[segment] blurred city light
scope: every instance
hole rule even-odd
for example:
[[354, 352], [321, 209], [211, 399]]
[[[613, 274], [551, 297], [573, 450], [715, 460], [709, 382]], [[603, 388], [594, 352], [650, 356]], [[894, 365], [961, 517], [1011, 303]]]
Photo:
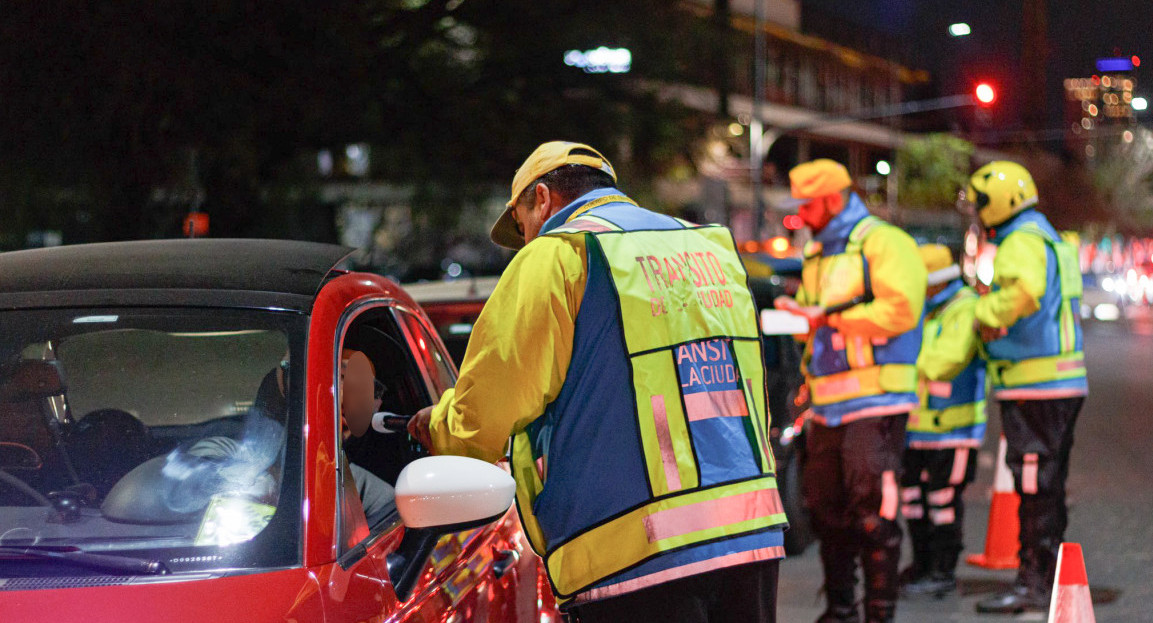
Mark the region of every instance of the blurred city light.
[[891, 167], [888, 161], [884, 160], [881, 160], [876, 163], [876, 170], [878, 174], [885, 176], [889, 175], [891, 172]]
[[990, 105], [996, 100], [996, 91], [991, 84], [983, 82], [977, 85], [975, 89], [975, 96], [979, 103], [983, 105]]
[[951, 36], [957, 37], [966, 36], [972, 33], [970, 27], [967, 23], [955, 23], [949, 26], [948, 31]]
[[799, 230], [805, 225], [799, 215], [791, 214], [785, 216], [783, 219], [783, 224], [786, 229], [791, 230]]
[[780, 257], [785, 255], [789, 251], [790, 245], [789, 240], [782, 236], [778, 236], [773, 238], [772, 238], [769, 244], [769, 250], [772, 255]]
[[[1099, 72], [1106, 73], [1120, 73], [1132, 71], [1135, 65], [1132, 58], [1104, 58], [1096, 60], [1096, 67]], [[1137, 62], [1139, 65], [1139, 58]]]
[[728, 128], [731, 135], [735, 137], [736, 136], [740, 136], [744, 133], [744, 129], [743, 125], [737, 122], [734, 122], [729, 124]]
[[626, 48], [610, 48], [603, 46], [588, 51], [570, 50], [565, 53], [564, 60], [566, 65], [580, 68], [587, 73], [626, 73], [630, 71], [632, 58], [631, 51]]
[[1133, 97], [1131, 103], [1133, 110], [1138, 111], [1145, 111], [1148, 107], [1148, 100], [1144, 97]]

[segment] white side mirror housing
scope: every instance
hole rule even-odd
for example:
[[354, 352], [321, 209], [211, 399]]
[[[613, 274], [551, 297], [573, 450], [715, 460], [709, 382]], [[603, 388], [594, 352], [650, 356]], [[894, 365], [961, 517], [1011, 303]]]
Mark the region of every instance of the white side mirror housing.
[[475, 459], [456, 456], [432, 456], [419, 459], [407, 465], [398, 476], [395, 489], [397, 509], [405, 526], [409, 528], [430, 528], [490, 521], [505, 513], [512, 503], [515, 493], [515, 482], [508, 473], [495, 465]]

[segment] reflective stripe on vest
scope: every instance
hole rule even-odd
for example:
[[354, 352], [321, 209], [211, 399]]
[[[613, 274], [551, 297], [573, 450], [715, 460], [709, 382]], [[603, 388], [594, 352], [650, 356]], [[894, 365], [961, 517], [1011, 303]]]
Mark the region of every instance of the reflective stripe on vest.
[[[783, 507], [772, 476], [714, 487], [655, 500], [590, 529], [545, 555], [546, 568], [555, 588], [562, 597], [572, 595], [606, 577], [616, 574], [638, 562], [665, 551], [707, 541], [729, 538], [767, 529], [785, 522]], [[586, 561], [606, 558], [604, 552], [612, 552], [613, 567], [595, 568]]]
[[996, 360], [991, 363], [990, 370], [995, 385], [1006, 388], [1077, 378], [1086, 376], [1083, 351], [1077, 350], [1076, 339], [1079, 309], [1074, 310], [1074, 302], [1084, 294], [1077, 249], [1063, 240], [1054, 240], [1036, 225], [1029, 223], [1017, 230], [1039, 236], [1043, 239], [1048, 248], [1052, 249], [1057, 262], [1057, 284], [1060, 289], [1060, 299], [1058, 317], [1059, 354], [1054, 356], [1031, 358], [1019, 360]]
[[532, 502], [548, 479], [547, 470], [538, 469], [527, 433], [516, 435], [512, 449], [518, 506], [533, 548], [543, 556], [553, 589], [564, 600], [662, 553], [786, 525], [774, 475], [775, 467], [768, 441], [765, 380], [758, 323], [747, 278], [727, 228], [689, 225], [684, 229], [626, 231], [582, 209], [562, 227], [548, 234], [584, 233], [589, 255], [599, 253], [607, 266], [618, 303], [631, 382], [637, 426], [639, 441], [648, 481], [650, 499], [578, 531], [559, 543], [548, 543], [532, 511]]

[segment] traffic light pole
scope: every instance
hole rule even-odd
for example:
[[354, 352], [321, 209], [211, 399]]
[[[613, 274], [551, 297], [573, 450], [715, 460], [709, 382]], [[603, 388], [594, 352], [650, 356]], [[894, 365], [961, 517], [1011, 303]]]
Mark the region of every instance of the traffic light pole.
[[[754, 93], [754, 108], [750, 129], [750, 158], [752, 187], [754, 192], [754, 238], [760, 240], [763, 236], [765, 206], [761, 191], [763, 162], [775, 142], [784, 135], [795, 132], [860, 121], [977, 105], [981, 104], [973, 94], [960, 94], [930, 99], [904, 102], [897, 104], [866, 109], [850, 115], [817, 118], [807, 122], [790, 126], [764, 128], [761, 118], [760, 84]], [[763, 63], [757, 63], [758, 75], [763, 75]], [[757, 0], [758, 11], [761, 0]]]

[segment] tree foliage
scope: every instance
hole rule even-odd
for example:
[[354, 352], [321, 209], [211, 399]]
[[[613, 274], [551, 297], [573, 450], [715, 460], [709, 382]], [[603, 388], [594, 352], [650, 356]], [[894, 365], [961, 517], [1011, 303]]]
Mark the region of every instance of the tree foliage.
[[[2, 234], [34, 227], [64, 228], [67, 238], [96, 240], [174, 235], [188, 198], [201, 192], [216, 235], [242, 235], [268, 230], [267, 223], [288, 214], [268, 201], [269, 186], [315, 186], [315, 151], [361, 141], [372, 145], [374, 179], [414, 187], [414, 204], [442, 227], [452, 227], [463, 209], [508, 183], [516, 166], [536, 143], [552, 139], [587, 140], [606, 151], [624, 174], [645, 180], [677, 158], [688, 114], [642, 85], [693, 73], [699, 56], [713, 49], [707, 24], [663, 0], [559, 0], [545, 3], [528, 0], [91, 0], [12, 0], [0, 25], [0, 207], [17, 217], [0, 224]], [[631, 48], [634, 72], [626, 75], [590, 75], [563, 63], [564, 50], [603, 46]]]
[[970, 173], [970, 160], [974, 151], [972, 144], [960, 138], [947, 134], [932, 134], [923, 137], [907, 138], [897, 154], [898, 194], [900, 203], [905, 206], [923, 209], [948, 209], [954, 205], [959, 190], [964, 188]]

